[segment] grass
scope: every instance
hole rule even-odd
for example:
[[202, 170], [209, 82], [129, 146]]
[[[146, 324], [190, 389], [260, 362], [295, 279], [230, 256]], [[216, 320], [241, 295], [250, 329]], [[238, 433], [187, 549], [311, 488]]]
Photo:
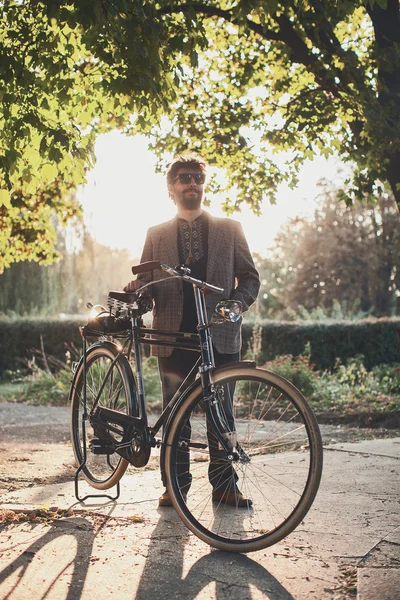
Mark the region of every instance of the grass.
[[41, 369], [35, 369], [34, 373], [22, 378], [18, 377], [17, 381], [6, 381], [0, 382], [0, 402], [24, 402], [31, 405], [40, 405], [63, 406], [68, 405], [69, 395], [69, 391], [72, 379], [72, 371], [68, 369], [62, 369], [53, 375]]
[[[304, 356], [296, 357], [290, 355], [280, 356], [262, 366], [267, 369], [277, 373], [289, 380], [304, 393], [317, 415], [327, 414], [337, 418], [355, 415], [366, 415], [384, 413], [400, 415], [400, 365], [381, 365], [368, 372], [364, 366], [362, 356], [351, 359], [345, 364], [337, 362], [334, 372], [319, 372], [311, 365], [307, 351]], [[0, 401], [23, 402], [34, 405], [68, 406], [69, 390], [72, 378], [72, 371], [68, 368], [62, 368], [54, 376], [38, 368], [29, 376], [22, 379], [20, 373], [13, 379], [12, 374], [8, 374], [8, 379], [0, 383]], [[161, 390], [156, 358], [150, 357], [145, 360], [143, 366], [146, 396], [149, 411], [157, 411], [161, 409]]]
[[288, 355], [280, 357], [263, 365], [267, 369], [275, 372], [290, 380], [308, 399], [316, 414], [329, 413], [343, 417], [359, 414], [400, 412], [400, 365], [380, 365], [368, 372], [364, 366], [362, 355], [348, 360], [346, 364], [337, 361], [334, 371], [317, 371], [309, 362], [309, 356], [295, 357]]
[[18, 402], [22, 401], [23, 394], [26, 387], [26, 383], [22, 382], [5, 382], [0, 384], [0, 402]]
[[[72, 370], [66, 364], [65, 367], [52, 374], [35, 366], [34, 372], [24, 377], [20, 371], [8, 372], [0, 383], [0, 402], [24, 402], [31, 405], [67, 406], [69, 402], [69, 392], [73, 376]], [[161, 386], [158, 372], [157, 361], [153, 356], [143, 361], [143, 373], [147, 404], [149, 411], [161, 409]]]

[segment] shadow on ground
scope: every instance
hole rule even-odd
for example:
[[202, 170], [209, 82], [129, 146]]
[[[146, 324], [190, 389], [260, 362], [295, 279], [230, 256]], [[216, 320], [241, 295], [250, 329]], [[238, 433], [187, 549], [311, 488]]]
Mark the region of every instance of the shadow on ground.
[[[292, 595], [262, 566], [244, 555], [213, 550], [192, 564], [190, 558], [189, 534], [181, 523], [177, 522], [172, 531], [170, 540], [165, 533], [165, 519], [161, 516], [151, 536], [146, 563], [139, 584], [135, 600], [146, 600], [159, 597], [192, 600], [210, 585], [214, 587], [214, 592], [208, 596], [220, 600], [252, 597], [251, 587], [264, 593], [272, 600], [294, 600]], [[177, 536], [177, 528], [182, 528], [182, 535]]]

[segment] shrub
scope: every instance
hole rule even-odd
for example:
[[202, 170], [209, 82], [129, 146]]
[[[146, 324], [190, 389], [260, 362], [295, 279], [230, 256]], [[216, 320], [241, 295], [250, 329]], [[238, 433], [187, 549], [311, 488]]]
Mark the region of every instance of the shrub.
[[64, 362], [67, 346], [72, 344], [80, 349], [82, 343], [79, 328], [85, 321], [85, 317], [75, 319], [65, 320], [54, 318], [14, 318], [0, 317], [0, 375], [6, 370], [14, 370], [31, 359], [33, 355], [43, 347], [46, 354]]
[[[284, 377], [293, 383], [306, 397], [317, 414], [328, 412], [338, 417], [348, 414], [370, 414], [371, 412], [400, 411], [400, 365], [381, 365], [367, 372], [361, 355], [344, 363], [337, 361], [335, 371], [317, 371], [310, 362], [310, 357], [306, 350], [306, 354], [302, 356], [283, 355], [264, 364], [263, 367]], [[2, 398], [6, 400], [23, 401], [36, 405], [41, 404], [60, 406], [67, 405], [72, 374], [70, 369], [64, 368], [54, 375], [37, 368], [35, 373], [16, 384], [6, 383], [1, 386], [0, 393], [7, 387]], [[144, 382], [147, 403], [149, 410], [160, 411], [162, 406], [161, 388], [156, 357], [150, 357], [143, 360]], [[12, 394], [11, 385], [14, 386], [14, 398]]]
[[333, 373], [328, 371], [321, 373], [318, 379], [317, 391], [311, 397], [314, 408], [320, 411], [327, 411], [340, 413], [347, 412], [357, 413], [372, 411], [378, 412], [385, 411], [400, 410], [400, 379], [399, 372], [392, 365], [383, 365], [370, 371], [365, 368], [362, 355], [355, 358], [348, 360], [346, 365], [337, 360], [336, 369]]
[[295, 357], [291, 355], [286, 355], [278, 357], [275, 359], [264, 364], [263, 368], [271, 371], [285, 378], [291, 382], [307, 397], [311, 396], [318, 390], [317, 374], [310, 364], [309, 355], [304, 355]]
[[[354, 322], [343, 321], [339, 322], [318, 321], [300, 322], [284, 322], [264, 320], [260, 323], [245, 322], [243, 328], [243, 349], [248, 350], [250, 338], [253, 336], [251, 345], [253, 353], [257, 353], [260, 365], [277, 357], [288, 354], [299, 356], [304, 353], [305, 347], [308, 341], [311, 347], [311, 361], [319, 370], [334, 369], [337, 357], [344, 363], [351, 358], [363, 353], [365, 367], [369, 370], [380, 364], [400, 363], [400, 319], [396, 318], [388, 319], [371, 319]], [[74, 345], [77, 349], [81, 349], [81, 340], [79, 328], [85, 321], [85, 317], [69, 320], [37, 318], [14, 318], [0, 317], [0, 376], [6, 370], [16, 370], [35, 353], [39, 361], [42, 343], [46, 355], [51, 355], [59, 360], [64, 361], [67, 346]]]
[[35, 405], [68, 406], [70, 388], [73, 375], [71, 370], [67, 369], [61, 369], [55, 376], [45, 371], [40, 370], [34, 375], [27, 379], [27, 383], [21, 396], [20, 400]]
[[372, 370], [372, 374], [375, 379], [379, 381], [380, 386], [382, 393], [389, 394], [400, 394], [400, 365], [381, 365], [377, 366]]
[[316, 371], [314, 366], [310, 364], [309, 355], [306, 348], [305, 355], [294, 357], [290, 355], [281, 356], [264, 364], [263, 367], [284, 377], [290, 381], [303, 393], [317, 413], [330, 412], [338, 415], [370, 412], [393, 411], [400, 411], [400, 365], [381, 365], [368, 372], [363, 361], [364, 357], [360, 355], [343, 363], [338, 359], [335, 364], [335, 370]]

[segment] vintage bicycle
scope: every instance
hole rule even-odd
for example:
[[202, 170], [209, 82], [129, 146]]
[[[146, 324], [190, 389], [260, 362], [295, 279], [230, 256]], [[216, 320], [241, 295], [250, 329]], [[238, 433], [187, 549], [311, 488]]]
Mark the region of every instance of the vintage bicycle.
[[[162, 279], [148, 283], [135, 293], [109, 292], [108, 308], [98, 307], [97, 314], [81, 329], [83, 340], [83, 356], [76, 365], [70, 394], [71, 408], [71, 438], [78, 467], [75, 478], [75, 494], [83, 502], [88, 496], [80, 498], [78, 481], [81, 475], [94, 489], [107, 490], [117, 485], [117, 495], [109, 498], [116, 499], [119, 494], [119, 482], [129, 464], [142, 468], [148, 463], [152, 449], [159, 445], [174, 509], [187, 527], [205, 543], [225, 551], [244, 552], [256, 551], [276, 543], [298, 526], [312, 505], [320, 483], [323, 458], [320, 431], [313, 412], [303, 395], [288, 381], [276, 374], [257, 367], [253, 361], [242, 361], [215, 368], [210, 328], [224, 321], [237, 322], [241, 317], [241, 304], [233, 300], [221, 300], [223, 289], [193, 278], [186, 266], [171, 267], [153, 261], [132, 267], [133, 274], [162, 270]], [[144, 344], [166, 345], [197, 352], [196, 377], [187, 378], [154, 425], [148, 425], [142, 367], [142, 353]], [[148, 290], [153, 284], [160, 285], [172, 278], [179, 279], [185, 284], [193, 286], [198, 320], [197, 333], [161, 331], [144, 327], [142, 316], [153, 308]], [[228, 504], [222, 499], [215, 501], [215, 490], [234, 490], [239, 488], [250, 501], [244, 506]], [[207, 319], [205, 293], [214, 293], [218, 300], [213, 318]], [[88, 341], [96, 336], [98, 340], [88, 346]]]

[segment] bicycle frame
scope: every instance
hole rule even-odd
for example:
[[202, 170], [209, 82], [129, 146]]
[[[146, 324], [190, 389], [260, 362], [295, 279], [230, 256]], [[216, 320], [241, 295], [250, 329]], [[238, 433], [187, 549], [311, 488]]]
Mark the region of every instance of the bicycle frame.
[[[235, 452], [228, 438], [221, 433], [222, 418], [218, 413], [218, 402], [211, 402], [214, 390], [212, 380], [212, 373], [215, 367], [211, 336], [207, 322], [204, 292], [193, 282], [193, 287], [198, 323], [198, 333], [173, 332], [162, 330], [150, 329], [143, 326], [142, 316], [132, 311], [131, 318], [131, 335], [127, 338], [121, 351], [129, 356], [133, 349], [133, 358], [135, 369], [139, 414], [145, 426], [153, 439], [162, 426], [166, 424], [173, 410], [182, 394], [182, 389], [194, 369], [199, 365], [200, 380], [205, 402], [209, 409], [209, 417], [221, 445], [229, 453]], [[163, 411], [156, 423], [149, 429], [148, 424], [142, 366], [142, 351], [141, 346], [145, 344], [165, 346], [199, 352], [200, 356], [193, 368]], [[83, 327], [83, 364], [84, 380], [83, 399], [84, 405], [83, 418], [88, 419], [86, 402], [86, 334], [91, 332]], [[111, 364], [91, 409], [91, 416], [95, 412], [98, 400], [115, 364], [119, 358], [119, 354]], [[177, 341], [157, 339], [151, 336], [175, 337]], [[184, 278], [191, 280], [190, 276]], [[128, 343], [128, 349], [124, 351]]]
[[[148, 430], [153, 438], [168, 420], [182, 395], [181, 391], [190, 375], [198, 364], [204, 400], [208, 409], [210, 421], [214, 427], [217, 438], [223, 448], [230, 453], [235, 452], [229, 437], [223, 437], [227, 432], [221, 432], [222, 419], [218, 412], [218, 403], [211, 403], [213, 390], [212, 373], [215, 368], [215, 364], [211, 336], [209, 329], [210, 325], [207, 322], [204, 292], [193, 283], [193, 287], [198, 323], [198, 334], [179, 332], [169, 332], [151, 329], [143, 328], [141, 324], [141, 317], [132, 316], [132, 345], [133, 349], [140, 411], [140, 415], [147, 428], [148, 424], [143, 381], [141, 348], [141, 344], [161, 345], [193, 351], [200, 351], [199, 359], [161, 414], [158, 421]], [[193, 341], [192, 344], [148, 338], [149, 335], [154, 335], [182, 338]]]
[[[215, 390], [212, 379], [212, 374], [215, 369], [215, 364], [210, 331], [210, 325], [207, 321], [207, 316], [204, 293], [207, 285], [217, 291], [223, 291], [186, 275], [177, 277], [185, 280], [193, 285], [194, 296], [198, 322], [197, 333], [174, 332], [145, 328], [143, 324], [142, 315], [133, 309], [130, 314], [131, 328], [129, 337], [124, 334], [125, 342], [120, 352], [110, 364], [101, 387], [94, 401], [89, 416], [87, 410], [87, 384], [86, 380], [87, 366], [86, 362], [87, 350], [86, 337], [97, 333], [86, 326], [81, 329], [83, 340], [83, 403], [82, 424], [83, 438], [85, 439], [86, 421], [94, 416], [100, 396], [120, 355], [125, 354], [129, 357], [132, 351], [135, 368], [137, 395], [140, 420], [148, 433], [150, 446], [155, 446], [159, 443], [155, 437], [161, 427], [166, 425], [163, 432], [163, 441], [167, 435], [169, 422], [179, 404], [193, 387], [198, 384], [194, 382], [182, 392], [182, 390], [194, 369], [199, 365], [199, 371], [203, 396], [209, 420], [220, 445], [232, 458], [239, 455], [232, 442], [232, 433], [225, 428], [218, 401], [215, 397]], [[150, 428], [148, 424], [142, 366], [142, 351], [140, 347], [144, 344], [166, 346], [200, 352], [199, 358], [192, 370], [187, 376], [154, 425]], [[124, 428], [132, 427], [132, 417], [125, 415], [118, 415], [119, 424]], [[86, 463], [87, 451], [85, 444], [83, 455], [84, 460], [77, 470], [75, 480], [76, 496], [79, 500], [77, 489], [77, 481], [79, 473]], [[153, 339], [153, 335], [177, 338], [176, 341]], [[126, 440], [123, 444], [118, 444], [121, 448], [127, 446]], [[144, 288], [160, 281], [149, 283]], [[103, 413], [107, 414], [108, 409], [102, 409]], [[109, 424], [110, 430], [114, 429]]]

